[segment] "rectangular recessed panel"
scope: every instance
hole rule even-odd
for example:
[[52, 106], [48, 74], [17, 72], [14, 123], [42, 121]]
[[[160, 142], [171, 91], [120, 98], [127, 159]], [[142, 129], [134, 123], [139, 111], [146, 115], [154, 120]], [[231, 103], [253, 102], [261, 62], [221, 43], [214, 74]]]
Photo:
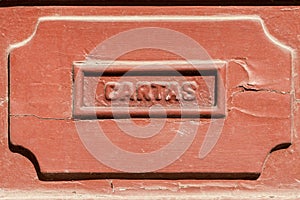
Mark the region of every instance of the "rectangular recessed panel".
[[84, 119], [97, 118], [119, 118], [142, 117], [158, 117], [156, 118], [169, 117], [177, 118], [184, 117], [220, 117], [224, 116], [224, 79], [224, 70], [225, 62], [201, 62], [190, 64], [184, 61], [144, 62], [140, 61], [134, 62], [115, 62], [109, 65], [103, 64], [97, 64], [75, 63], [74, 68], [74, 88], [73, 92], [74, 104], [74, 118]]

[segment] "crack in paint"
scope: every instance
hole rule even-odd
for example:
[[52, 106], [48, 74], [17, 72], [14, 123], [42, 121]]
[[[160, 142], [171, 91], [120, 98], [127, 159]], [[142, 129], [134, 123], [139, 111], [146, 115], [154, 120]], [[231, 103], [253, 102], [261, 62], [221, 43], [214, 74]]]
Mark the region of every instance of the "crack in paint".
[[44, 120], [70, 120], [73, 118], [57, 118], [47, 117], [43, 117], [33, 114], [11, 114], [8, 116], [13, 117], [33, 117]]
[[290, 92], [283, 91], [273, 90], [275, 89], [259, 88], [253, 86], [255, 85], [248, 84], [246, 85], [241, 85], [237, 86], [237, 88], [241, 88], [242, 90], [240, 92], [252, 91], [255, 92], [268, 92], [280, 94], [286, 95], [284, 94], [290, 94]]
[[234, 110], [236, 110], [240, 112], [254, 117], [263, 118], [281, 119], [289, 119], [291, 116], [290, 115], [286, 117], [272, 115], [271, 113], [271, 115], [267, 115], [261, 114], [261, 115], [257, 113], [250, 111], [246, 109], [241, 109], [243, 108], [233, 106], [233, 107], [228, 108], [228, 112], [230, 112]]

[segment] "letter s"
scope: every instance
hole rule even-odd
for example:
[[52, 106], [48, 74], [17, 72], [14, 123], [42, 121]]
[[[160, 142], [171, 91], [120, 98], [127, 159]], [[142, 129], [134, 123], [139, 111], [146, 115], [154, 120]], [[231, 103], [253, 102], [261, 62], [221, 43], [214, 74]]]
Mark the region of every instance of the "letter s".
[[182, 91], [183, 99], [187, 101], [190, 101], [195, 100], [195, 95], [197, 87], [197, 85], [195, 81], [187, 81], [182, 84]]

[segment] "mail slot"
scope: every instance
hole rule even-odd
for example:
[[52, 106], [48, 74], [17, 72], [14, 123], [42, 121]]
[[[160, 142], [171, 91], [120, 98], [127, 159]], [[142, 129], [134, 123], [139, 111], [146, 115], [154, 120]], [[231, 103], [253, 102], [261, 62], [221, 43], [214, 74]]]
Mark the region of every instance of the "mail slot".
[[[97, 116], [99, 118], [143, 117], [149, 117], [149, 112], [148, 108], [154, 105], [165, 105], [165, 110], [159, 108], [152, 110], [151, 117], [198, 117], [207, 115], [210, 116], [221, 117], [225, 115], [224, 102], [225, 99], [224, 94], [225, 69], [226, 62], [206, 63], [193, 63], [193, 65], [180, 61], [171, 61], [162, 63], [158, 61], [146, 62], [133, 62], [133, 67], [129, 65], [124, 62], [118, 65], [109, 65], [108, 69], [103, 70], [103, 66], [99, 64], [93, 66], [81, 64], [75, 66], [76, 75], [74, 80], [74, 118], [89, 118]], [[122, 79], [114, 77], [118, 74]], [[165, 116], [163, 112], [166, 112]]]
[[136, 15], [111, 15], [79, 16], [75, 15], [47, 16], [40, 17], [37, 21], [35, 31], [24, 40], [10, 45], [9, 54], [9, 73], [10, 141], [12, 145], [27, 149], [38, 164], [40, 172], [54, 180], [64, 176], [75, 178], [80, 174], [92, 178], [127, 178], [131, 175], [135, 178], [179, 178], [190, 179], [207, 178], [222, 179], [231, 174], [240, 179], [255, 179], [259, 177], [268, 154], [279, 146], [291, 143], [292, 103], [292, 83], [290, 79], [293, 59], [291, 48], [278, 40], [270, 34], [262, 18], [256, 15], [226, 15], [222, 16], [210, 15]]

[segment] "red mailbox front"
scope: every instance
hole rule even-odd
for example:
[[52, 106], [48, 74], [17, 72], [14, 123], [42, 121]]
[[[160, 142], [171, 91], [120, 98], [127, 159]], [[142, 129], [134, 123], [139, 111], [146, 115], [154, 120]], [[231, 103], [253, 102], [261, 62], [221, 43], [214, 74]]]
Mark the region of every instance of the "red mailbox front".
[[10, 139], [12, 144], [28, 149], [36, 159], [43, 175], [52, 179], [60, 179], [61, 174], [94, 174], [95, 178], [107, 177], [122, 178], [127, 173], [131, 173], [137, 178], [214, 178], [221, 179], [231, 177], [247, 179], [256, 179], [260, 174], [267, 156], [272, 149], [291, 143], [292, 106], [292, 83], [291, 79], [293, 56], [292, 48], [282, 43], [270, 34], [262, 18], [255, 15], [209, 15], [195, 12], [190, 15], [143, 15], [136, 13], [125, 15], [104, 15], [100, 12], [95, 16], [64, 15], [40, 17], [32, 34], [22, 41], [11, 45], [9, 50], [10, 108]]

